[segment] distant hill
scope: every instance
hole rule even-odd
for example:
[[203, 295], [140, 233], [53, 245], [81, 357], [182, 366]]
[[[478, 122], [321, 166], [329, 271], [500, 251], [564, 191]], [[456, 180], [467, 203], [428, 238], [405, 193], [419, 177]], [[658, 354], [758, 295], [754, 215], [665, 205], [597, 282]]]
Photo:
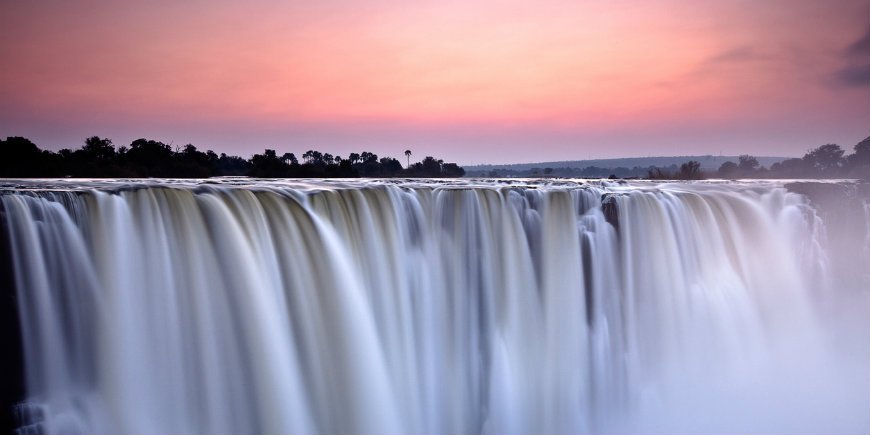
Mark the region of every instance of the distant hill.
[[[723, 162], [730, 161], [737, 163], [738, 156], [694, 155], [696, 156], [637, 157], [625, 158], [601, 159], [510, 164], [500, 165], [482, 165], [464, 166], [467, 176], [487, 176], [493, 171], [506, 175], [512, 175], [521, 176], [530, 171], [538, 170], [543, 172], [547, 168], [551, 168], [554, 176], [587, 168], [593, 168], [605, 172], [618, 169], [620, 174], [632, 175], [636, 172], [640, 175], [646, 173], [647, 168], [653, 167], [664, 168], [678, 166], [688, 161], [692, 160], [700, 162], [702, 170], [709, 171], [717, 170]], [[761, 165], [769, 168], [772, 164], [783, 161], [787, 157], [756, 157]], [[598, 171], [582, 171], [586, 172], [600, 172]]]

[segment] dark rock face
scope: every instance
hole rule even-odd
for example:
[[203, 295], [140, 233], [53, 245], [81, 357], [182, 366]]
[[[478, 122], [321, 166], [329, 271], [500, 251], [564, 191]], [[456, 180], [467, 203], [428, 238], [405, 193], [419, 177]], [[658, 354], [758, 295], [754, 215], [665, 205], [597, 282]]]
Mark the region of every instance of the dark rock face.
[[606, 194], [602, 196], [602, 203], [601, 208], [607, 222], [614, 226], [617, 231], [619, 230], [618, 207], [616, 200], [614, 196], [610, 194]]
[[824, 182], [800, 182], [788, 183], [784, 187], [791, 192], [804, 195], [823, 217], [828, 218], [843, 224], [843, 219], [852, 218], [856, 222], [850, 222], [848, 227], [865, 227], [863, 216], [865, 203], [870, 202], [870, 182], [866, 181], [851, 182], [834, 183]]
[[840, 203], [851, 200], [860, 203], [861, 200], [870, 200], [870, 181], [866, 180], [858, 180], [860, 181], [838, 183], [811, 181], [803, 181], [788, 183], [784, 186], [787, 190], [804, 195], [813, 202], [819, 205], [828, 205], [834, 203]]
[[5, 218], [5, 211], [0, 202], [0, 374], [0, 429], [0, 433], [8, 434], [13, 433], [18, 426], [18, 422], [14, 412], [17, 404], [24, 400], [24, 388], [23, 353], [16, 295], [13, 276], [13, 269], [10, 245]]
[[870, 207], [870, 181], [858, 181], [856, 182], [798, 182], [786, 184], [785, 188], [794, 193], [798, 193], [806, 197], [824, 223], [833, 278], [840, 288], [862, 288], [865, 284], [855, 280], [859, 278], [849, 271], [863, 270], [866, 268], [861, 257], [853, 254], [863, 252], [867, 249], [866, 244], [870, 237], [870, 231], [866, 207]]

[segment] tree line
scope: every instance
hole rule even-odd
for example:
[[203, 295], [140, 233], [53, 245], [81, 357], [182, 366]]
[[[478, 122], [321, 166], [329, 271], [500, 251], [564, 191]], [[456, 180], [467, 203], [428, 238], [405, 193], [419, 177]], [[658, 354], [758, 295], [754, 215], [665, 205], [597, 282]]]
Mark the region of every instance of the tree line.
[[870, 179], [870, 136], [854, 146], [852, 154], [847, 155], [844, 149], [835, 144], [825, 144], [809, 151], [801, 158], [791, 158], [773, 164], [768, 168], [760, 165], [757, 159], [750, 155], [740, 155], [737, 162], [727, 161], [714, 172], [703, 172], [698, 161], [688, 161], [673, 172], [652, 167], [648, 172], [648, 179], [682, 179], [687, 180], [709, 178], [737, 179], [742, 178], [847, 178]]
[[[613, 167], [602, 167], [591, 165], [593, 166], [575, 167], [535, 167], [527, 169], [515, 169], [503, 168], [493, 169], [486, 171], [470, 171], [471, 176], [478, 176], [496, 178], [514, 178], [518, 177], [525, 178], [551, 177], [572, 178], [606, 178], [610, 177], [619, 178], [642, 178], [651, 170], [656, 168], [655, 166]], [[667, 171], [669, 169], [673, 172], [679, 168], [675, 164], [663, 169]]]
[[216, 176], [247, 176], [269, 178], [332, 178], [377, 177], [461, 177], [465, 173], [463, 167], [429, 156], [413, 164], [409, 161], [413, 152], [406, 150], [407, 166], [403, 167], [400, 161], [391, 157], [380, 157], [372, 152], [350, 153], [346, 158], [309, 149], [301, 155], [301, 160], [293, 153], [278, 154], [274, 149], [269, 149], [248, 159], [223, 153], [219, 155], [210, 150], [204, 152], [189, 144], [174, 149], [169, 145], [155, 140], [137, 139], [128, 146], [115, 147], [111, 139], [93, 136], [86, 139], [82, 147], [75, 150], [65, 149], [55, 152], [41, 149], [29, 139], [21, 137], [8, 137], [0, 142], [0, 177], [10, 178], [51, 177], [95, 178], [137, 178], [152, 177], [175, 178], [204, 178]]
[[709, 178], [723, 178], [727, 179], [748, 178], [854, 178], [865, 179], [870, 178], [870, 136], [854, 146], [852, 154], [847, 154], [839, 145], [831, 144], [823, 145], [807, 152], [802, 158], [792, 158], [773, 163], [769, 168], [761, 165], [758, 158], [750, 155], [737, 156], [736, 161], [726, 161], [717, 169], [704, 169], [702, 163], [696, 160], [689, 160], [681, 164], [639, 166], [629, 167], [622, 166], [614, 167], [587, 166], [581, 167], [535, 167], [518, 169], [498, 168], [484, 171], [469, 168], [470, 175], [495, 178], [538, 177], [582, 178], [667, 179], [689, 180]]

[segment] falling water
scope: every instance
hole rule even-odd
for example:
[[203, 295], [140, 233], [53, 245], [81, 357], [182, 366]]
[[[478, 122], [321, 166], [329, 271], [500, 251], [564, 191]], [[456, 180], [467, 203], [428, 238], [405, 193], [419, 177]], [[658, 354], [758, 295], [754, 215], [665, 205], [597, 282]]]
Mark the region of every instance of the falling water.
[[[807, 199], [776, 184], [665, 184], [438, 182], [285, 183], [227, 180], [207, 183], [21, 183], [1, 196], [21, 319], [26, 396], [19, 406], [21, 433], [69, 434], [418, 433], [797, 432], [866, 432], [870, 426], [870, 341], [855, 329], [870, 326], [869, 289], [832, 286], [830, 230]], [[861, 209], [867, 233], [855, 235], [870, 250], [870, 205]], [[843, 314], [819, 309], [833, 299], [850, 308]]]
[[864, 243], [864, 252], [866, 269], [864, 269], [865, 273], [865, 280], [866, 288], [870, 288], [870, 201], [864, 201], [863, 206], [864, 210], [865, 224], [865, 231], [866, 233]]

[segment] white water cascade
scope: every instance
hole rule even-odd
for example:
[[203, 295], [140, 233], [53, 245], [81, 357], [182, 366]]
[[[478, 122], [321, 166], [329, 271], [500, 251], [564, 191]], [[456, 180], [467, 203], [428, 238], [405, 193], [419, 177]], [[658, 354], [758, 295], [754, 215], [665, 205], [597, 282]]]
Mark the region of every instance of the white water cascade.
[[[227, 180], [207, 183], [155, 182], [23, 183], [0, 194], [21, 322], [26, 394], [21, 410], [21, 434], [306, 434], [751, 433], [868, 433], [870, 422], [870, 289], [833, 286], [828, 227], [808, 200], [774, 183], [623, 184], [515, 182], [263, 182]], [[870, 208], [859, 210], [867, 225], [853, 254], [870, 260]]]

